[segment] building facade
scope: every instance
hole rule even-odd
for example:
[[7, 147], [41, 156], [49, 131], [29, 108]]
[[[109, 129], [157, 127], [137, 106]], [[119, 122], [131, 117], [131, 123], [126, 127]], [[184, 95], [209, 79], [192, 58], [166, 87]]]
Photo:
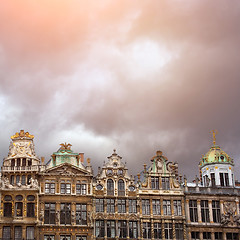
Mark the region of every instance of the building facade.
[[182, 179], [178, 172], [178, 164], [168, 161], [161, 151], [157, 151], [155, 155], [137, 176], [132, 176], [121, 156], [114, 151], [98, 170], [98, 174], [94, 175], [89, 157], [85, 162], [83, 153], [76, 153], [71, 150], [71, 144], [60, 144], [60, 148], [52, 154], [50, 160], [46, 163], [36, 156], [33, 142], [34, 136], [22, 130], [11, 137], [8, 156], [4, 158], [1, 171], [0, 190], [0, 238], [6, 240], [14, 239], [39, 240], [108, 240], [147, 239], [180, 240], [184, 239], [215, 240], [232, 240], [239, 239], [240, 227], [239, 205], [240, 189], [235, 183], [234, 176], [234, 162], [216, 143], [215, 139], [211, 148], [202, 158], [199, 164], [200, 176], [196, 178], [195, 183], [188, 183], [186, 178]]

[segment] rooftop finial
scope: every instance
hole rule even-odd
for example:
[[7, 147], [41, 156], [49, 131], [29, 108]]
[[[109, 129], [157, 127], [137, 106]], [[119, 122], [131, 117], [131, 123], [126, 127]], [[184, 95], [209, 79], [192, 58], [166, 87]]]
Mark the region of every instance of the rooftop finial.
[[218, 134], [218, 131], [216, 130], [211, 130], [213, 131], [209, 132], [213, 134], [213, 144], [215, 147], [216, 143], [216, 134]]

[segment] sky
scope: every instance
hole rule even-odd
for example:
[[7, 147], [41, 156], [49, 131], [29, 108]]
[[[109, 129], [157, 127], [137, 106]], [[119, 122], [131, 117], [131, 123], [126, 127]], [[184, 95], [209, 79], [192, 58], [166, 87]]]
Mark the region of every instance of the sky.
[[169, 160], [179, 164], [179, 172], [191, 181], [198, 172], [198, 164], [202, 155], [208, 151], [212, 144], [211, 130], [218, 129], [217, 144], [234, 159], [236, 177], [240, 180], [240, 112], [239, 108], [240, 84], [240, 2], [236, 0], [215, 1], [201, 0], [191, 1], [175, 0], [169, 1], [147, 0], [105, 0], [99, 1], [63, 0], [30, 0], [14, 1], [2, 0], [0, 11], [0, 160], [7, 156], [11, 136], [23, 129], [33, 135], [37, 155], [49, 160], [52, 153], [58, 150], [60, 142], [71, 143], [73, 152], [84, 152], [86, 158], [90, 158], [95, 170], [110, 156], [114, 148], [127, 164], [130, 174], [135, 175], [143, 169], [143, 163], [150, 164], [150, 160], [159, 149]]

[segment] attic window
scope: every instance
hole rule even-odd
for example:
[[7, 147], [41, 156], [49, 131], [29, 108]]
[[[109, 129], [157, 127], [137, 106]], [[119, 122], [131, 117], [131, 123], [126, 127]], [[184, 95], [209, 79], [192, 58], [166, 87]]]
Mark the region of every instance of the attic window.
[[114, 167], [117, 167], [118, 165], [115, 161], [113, 164]]
[[221, 155], [220, 158], [223, 162], [224, 159], [224, 156]]

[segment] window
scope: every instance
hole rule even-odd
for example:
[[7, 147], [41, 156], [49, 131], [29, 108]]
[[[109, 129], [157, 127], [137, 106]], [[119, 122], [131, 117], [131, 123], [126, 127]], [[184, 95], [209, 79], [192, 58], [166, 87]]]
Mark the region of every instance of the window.
[[14, 179], [15, 181], [14, 176], [15, 175], [11, 175], [10, 178], [10, 184], [12, 185], [16, 184], [15, 183]]
[[71, 224], [71, 204], [69, 203], [61, 203], [60, 218], [60, 224]]
[[129, 213], [137, 213], [137, 201], [134, 199], [130, 199], [128, 200], [129, 202]]
[[174, 215], [177, 216], [181, 216], [182, 214], [182, 207], [181, 200], [175, 200], [173, 201], [174, 207]]
[[18, 217], [22, 217], [23, 215], [23, 203], [21, 202], [15, 202], [15, 216]]
[[6, 240], [10, 240], [11, 238], [11, 227], [9, 226], [4, 226], [3, 229], [2, 235], [2, 239]]
[[115, 213], [115, 200], [113, 199], [107, 199], [107, 213]]
[[127, 222], [125, 221], [119, 220], [118, 223], [118, 234], [119, 238], [126, 238], [127, 236]]
[[183, 234], [183, 224], [181, 223], [175, 223], [175, 228], [176, 240], [180, 240], [184, 239]]
[[214, 236], [215, 234], [215, 240], [222, 240], [223, 239], [222, 236], [222, 232], [215, 232]]
[[202, 222], [210, 222], [209, 215], [209, 210], [208, 201], [206, 200], [201, 200], [201, 212]]
[[203, 240], [211, 240], [211, 233], [209, 232], [203, 232]]
[[118, 199], [118, 213], [126, 213], [126, 200], [122, 199]]
[[27, 205], [27, 217], [35, 217], [35, 203], [28, 202]]
[[96, 199], [96, 212], [104, 212], [104, 199]]
[[153, 215], [161, 215], [160, 204], [160, 200], [152, 200], [152, 205]]
[[45, 183], [45, 193], [55, 193], [55, 183]]
[[224, 173], [225, 185], [225, 186], [229, 186], [229, 177], [228, 173]]
[[138, 227], [137, 227], [138, 225], [136, 221], [129, 221], [129, 237], [132, 238], [138, 238]]
[[161, 223], [154, 223], [154, 239], [162, 239], [162, 232]]
[[22, 175], [21, 181], [22, 179], [21, 183], [22, 185], [26, 185], [26, 175]]
[[165, 190], [169, 190], [170, 188], [170, 186], [169, 177], [162, 177], [162, 189]]
[[147, 239], [151, 239], [151, 223], [149, 222], [143, 222], [143, 238]]
[[[11, 159], [11, 167], [13, 167], [15, 166], [15, 159]], [[13, 169], [14, 168], [12, 168], [12, 169]]]
[[19, 157], [17, 160], [17, 166], [18, 168], [21, 164], [21, 159]]
[[87, 240], [87, 236], [77, 235], [76, 238], [76, 240]]
[[105, 233], [104, 228], [105, 230], [104, 225], [104, 221], [102, 220], [96, 220], [96, 237], [104, 237]]
[[191, 232], [191, 239], [194, 240], [200, 240], [200, 236], [199, 232]]
[[211, 173], [210, 175], [211, 179], [211, 186], [214, 187], [216, 186], [215, 177], [215, 173]]
[[223, 186], [229, 186], [229, 178], [228, 173], [219, 173], [220, 177], [220, 185]]
[[87, 205], [85, 204], [76, 204], [76, 224], [79, 225], [87, 225]]
[[12, 203], [10, 202], [5, 202], [4, 205], [4, 217], [12, 217]]
[[115, 225], [115, 221], [107, 221], [107, 237], [111, 238], [115, 238], [116, 234]]
[[197, 205], [197, 201], [195, 200], [190, 200], [189, 203], [190, 221], [193, 222], [198, 222], [198, 216]]
[[31, 183], [30, 179], [31, 181], [31, 175], [28, 175], [27, 178], [27, 184], [30, 184]]
[[45, 203], [44, 219], [44, 224], [55, 224], [56, 214], [55, 203]]
[[20, 175], [17, 175], [16, 178], [16, 184], [19, 184], [20, 182]]
[[121, 178], [118, 182], [118, 196], [125, 196], [125, 184], [123, 180]]
[[34, 240], [34, 227], [27, 227], [26, 230], [26, 240]]
[[22, 166], [26, 166], [26, 158], [23, 158], [22, 161]]
[[16, 226], [14, 229], [14, 240], [22, 240], [22, 227], [20, 226]]
[[76, 184], [76, 194], [82, 195], [86, 195], [86, 184]]
[[220, 202], [218, 201], [212, 201], [212, 208], [213, 218], [213, 222], [218, 223], [220, 223], [221, 219], [220, 208]]
[[163, 200], [163, 211], [164, 215], [171, 215], [171, 201], [169, 200]]
[[143, 198], [142, 203], [142, 214], [145, 215], [150, 215], [150, 201], [147, 199], [144, 200]]
[[71, 194], [71, 184], [69, 183], [61, 183], [61, 194]]
[[154, 189], [159, 189], [159, 177], [151, 177], [151, 188]]
[[107, 195], [114, 195], [114, 183], [112, 179], [108, 179], [107, 182]]
[[230, 233], [226, 233], [227, 240], [238, 240], [239, 238], [238, 237], [238, 233], [232, 233], [228, 232]]
[[54, 240], [55, 238], [55, 236], [53, 235], [44, 235], [44, 240]]
[[173, 234], [172, 223], [166, 223], [164, 224], [165, 230], [165, 239], [173, 239]]
[[60, 235], [60, 240], [71, 240], [71, 235]]

